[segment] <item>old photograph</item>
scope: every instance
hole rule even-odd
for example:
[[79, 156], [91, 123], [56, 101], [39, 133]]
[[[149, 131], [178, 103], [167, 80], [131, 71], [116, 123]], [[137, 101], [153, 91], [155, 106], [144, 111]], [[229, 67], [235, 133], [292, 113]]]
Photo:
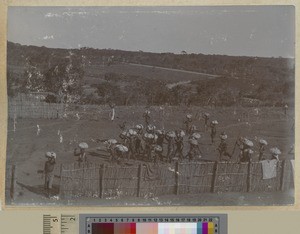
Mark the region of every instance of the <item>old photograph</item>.
[[7, 23], [7, 86], [8, 116], [5, 188], [5, 201], [8, 206], [223, 206], [278, 206], [294, 204], [295, 78], [295, 7], [286, 5], [276, 6], [227, 6], [119, 7], [38, 7], [12, 6], [8, 8]]

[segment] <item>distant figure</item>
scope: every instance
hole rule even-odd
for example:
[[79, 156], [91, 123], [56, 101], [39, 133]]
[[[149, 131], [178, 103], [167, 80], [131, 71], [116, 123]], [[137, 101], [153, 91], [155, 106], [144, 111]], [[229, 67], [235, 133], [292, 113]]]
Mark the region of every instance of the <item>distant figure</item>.
[[227, 148], [227, 144], [226, 142], [227, 136], [224, 132], [222, 133], [221, 133], [220, 137], [221, 141], [217, 149], [219, 152], [219, 161], [229, 161], [231, 157], [232, 156], [228, 153]]
[[185, 130], [187, 134], [190, 134], [191, 126], [190, 128], [192, 121], [192, 115], [191, 114], [187, 114], [186, 117], [185, 122], [184, 120]]
[[165, 136], [165, 131], [163, 130], [157, 130], [156, 133], [158, 137], [156, 141], [156, 144], [162, 147], [163, 147], [164, 140]]
[[131, 129], [129, 129], [129, 139], [128, 156], [129, 158], [136, 159], [136, 148], [137, 132], [135, 130]]
[[110, 115], [111, 121], [114, 121], [115, 117], [115, 105], [116, 107], [115, 103], [109, 103], [109, 105], [111, 109]]
[[242, 137], [241, 137], [237, 143], [240, 147], [240, 151], [239, 160], [241, 162], [251, 162], [252, 160], [252, 158], [253, 150], [250, 148], [254, 146], [253, 142], [246, 138]]
[[279, 156], [281, 155], [281, 151], [276, 147], [274, 147], [270, 149], [271, 156], [272, 156], [270, 160], [275, 159], [278, 161], [279, 161]]
[[150, 111], [148, 110], [146, 110], [143, 115], [144, 120], [145, 122], [145, 126], [148, 126], [150, 123]]
[[153, 148], [152, 152], [153, 154], [153, 161], [156, 165], [158, 163], [158, 159], [159, 160], [163, 161], [163, 157], [162, 155], [163, 149], [162, 147], [158, 145], [154, 145]]
[[142, 154], [144, 150], [143, 147], [142, 140], [143, 142], [143, 125], [141, 124], [137, 124], [135, 128], [137, 133], [136, 138], [135, 145], [136, 143], [135, 147], [136, 155], [138, 156]]
[[175, 136], [176, 138], [175, 132], [171, 131], [166, 134], [165, 138], [167, 142], [167, 161], [170, 162], [171, 162], [174, 155], [174, 151], [175, 145], [174, 147], [175, 141]]
[[264, 154], [265, 150], [265, 148], [268, 144], [266, 140], [262, 139], [260, 140], [259, 141], [259, 158], [258, 160], [260, 161], [265, 160]]
[[218, 126], [218, 121], [216, 120], [212, 120], [214, 121], [211, 121], [210, 126], [211, 130], [211, 134], [210, 135], [211, 137], [211, 141], [212, 145], [214, 143], [214, 139], [216, 135], [217, 130], [216, 129], [217, 124]]
[[196, 139], [192, 138], [190, 140], [189, 138], [190, 147], [189, 151], [186, 157], [190, 160], [188, 161], [193, 161], [196, 157], [197, 155], [199, 159], [200, 158], [202, 153], [199, 147], [198, 141]]
[[287, 115], [288, 107], [287, 103], [286, 105], [285, 103], [284, 110], [284, 114]]
[[126, 129], [126, 123], [128, 122], [124, 121], [123, 122], [122, 124], [118, 124], [119, 128], [123, 131], [127, 130]]
[[178, 154], [180, 160], [184, 159], [183, 158], [183, 146], [184, 148], [183, 139], [184, 135], [185, 135], [183, 131], [176, 131], [175, 143], [176, 147], [174, 155], [175, 155], [175, 158]]
[[110, 155], [110, 159], [109, 160], [110, 162], [117, 161], [118, 161], [116, 156], [115, 147], [117, 143], [117, 140], [113, 139], [110, 139], [104, 142], [104, 143], [106, 146], [107, 151]]
[[205, 113], [203, 114], [204, 122], [204, 131], [207, 132], [208, 128], [208, 121], [210, 117], [210, 114], [209, 113]]
[[47, 193], [47, 196], [50, 197], [50, 195], [52, 187], [54, 176], [54, 172], [56, 161], [56, 153], [54, 152], [47, 152], [46, 155], [47, 161], [46, 161], [44, 166], [45, 180], [44, 187]]
[[78, 162], [79, 160], [80, 164], [82, 162], [87, 162], [86, 149], [88, 148], [88, 144], [84, 142], [82, 142], [78, 145], [80, 150], [78, 153], [77, 150], [79, 149], [75, 148], [74, 151], [74, 156], [79, 156]]

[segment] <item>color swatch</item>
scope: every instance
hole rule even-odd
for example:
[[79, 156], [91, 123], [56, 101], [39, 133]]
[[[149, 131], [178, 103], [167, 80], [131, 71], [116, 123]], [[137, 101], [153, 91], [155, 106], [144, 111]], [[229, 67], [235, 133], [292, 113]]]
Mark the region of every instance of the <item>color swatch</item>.
[[204, 222], [202, 223], [92, 223], [92, 234], [214, 234], [214, 222]]

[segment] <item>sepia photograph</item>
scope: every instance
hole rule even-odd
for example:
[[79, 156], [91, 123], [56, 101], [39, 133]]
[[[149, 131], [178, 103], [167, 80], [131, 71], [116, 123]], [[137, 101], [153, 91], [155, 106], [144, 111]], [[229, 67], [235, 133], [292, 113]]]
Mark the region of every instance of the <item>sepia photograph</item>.
[[7, 206], [202, 206], [294, 206], [295, 90], [295, 7], [287, 5], [246, 6], [147, 6], [73, 7], [9, 6], [7, 14], [7, 98], [8, 102], [5, 186], [5, 202]]

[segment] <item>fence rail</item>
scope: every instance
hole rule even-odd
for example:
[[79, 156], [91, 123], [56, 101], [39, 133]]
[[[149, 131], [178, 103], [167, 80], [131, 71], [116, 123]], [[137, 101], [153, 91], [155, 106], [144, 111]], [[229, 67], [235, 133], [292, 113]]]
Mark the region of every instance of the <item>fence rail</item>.
[[264, 192], [285, 191], [293, 186], [292, 169], [289, 161], [279, 161], [276, 166], [277, 176], [271, 179], [263, 179], [263, 173], [261, 163], [257, 162], [249, 163], [198, 162], [190, 163], [179, 163], [168, 165], [141, 164], [137, 166], [115, 166], [102, 164], [82, 163], [75, 163], [61, 166], [60, 198], [93, 197], [105, 198], [126, 196], [149, 197], [162, 195], [181, 194], [187, 194], [235, 192]]

